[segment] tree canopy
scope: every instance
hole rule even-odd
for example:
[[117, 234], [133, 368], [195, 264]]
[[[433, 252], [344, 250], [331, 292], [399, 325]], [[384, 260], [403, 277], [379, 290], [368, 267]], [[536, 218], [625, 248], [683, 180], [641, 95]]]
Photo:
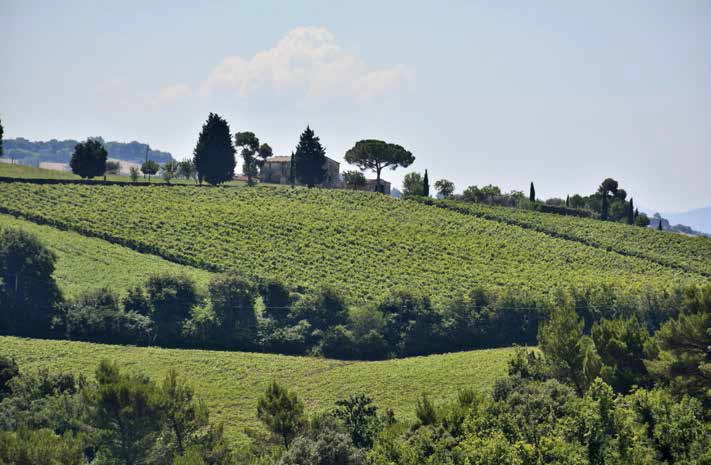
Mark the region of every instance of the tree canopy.
[[376, 176], [378, 189], [382, 189], [380, 184], [381, 172], [384, 168], [390, 168], [394, 170], [398, 167], [408, 167], [414, 162], [415, 158], [412, 153], [406, 150], [400, 145], [388, 143], [383, 141], [370, 139], [358, 141], [351, 149], [346, 152], [345, 158], [348, 163], [356, 165], [362, 170], [370, 169], [376, 171]]
[[271, 148], [267, 143], [260, 144], [259, 140], [253, 132], [239, 132], [235, 134], [235, 145], [238, 149], [242, 149], [240, 153], [243, 159], [243, 174], [248, 177], [248, 185], [253, 185], [253, 177], [257, 176], [266, 159], [272, 156], [273, 153]]
[[302, 134], [294, 155], [294, 166], [296, 178], [302, 183], [306, 185], [310, 188], [322, 183], [326, 177], [327, 171], [325, 166], [326, 162], [325, 150], [322, 146], [319, 139], [308, 125], [306, 129]]
[[454, 183], [446, 179], [442, 179], [435, 182], [434, 186], [439, 195], [445, 198], [451, 197], [454, 193], [455, 187]]
[[76, 145], [70, 162], [70, 166], [73, 173], [78, 175], [83, 178], [89, 179], [98, 176], [104, 175], [106, 168], [106, 164], [108, 155], [100, 141], [94, 139], [90, 139]]
[[193, 161], [198, 173], [199, 182], [205, 181], [210, 184], [215, 185], [230, 181], [233, 177], [236, 164], [235, 157], [235, 152], [228, 123], [217, 114], [210, 113], [206, 122], [203, 126], [196, 146], [193, 153]]

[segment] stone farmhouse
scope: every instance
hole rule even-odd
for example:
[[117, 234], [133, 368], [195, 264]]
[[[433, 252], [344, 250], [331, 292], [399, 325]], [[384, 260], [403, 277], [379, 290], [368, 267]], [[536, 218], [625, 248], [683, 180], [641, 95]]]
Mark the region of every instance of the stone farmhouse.
[[[264, 183], [285, 184], [289, 184], [290, 178], [291, 156], [273, 156], [266, 159], [261, 169], [260, 182]], [[340, 176], [340, 163], [330, 158], [326, 157], [325, 167], [327, 171], [326, 180], [318, 187], [333, 188], [343, 188], [344, 186]], [[368, 179], [366, 185], [363, 190], [370, 191], [376, 191], [376, 179]], [[390, 183], [381, 179], [382, 192], [387, 195], [390, 195], [391, 189]]]

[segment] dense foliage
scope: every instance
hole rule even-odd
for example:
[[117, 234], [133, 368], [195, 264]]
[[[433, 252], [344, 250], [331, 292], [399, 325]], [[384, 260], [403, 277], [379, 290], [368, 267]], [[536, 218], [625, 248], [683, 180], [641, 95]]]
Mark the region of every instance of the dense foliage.
[[[7, 358], [0, 358], [5, 389], [0, 400], [0, 460], [19, 464], [40, 450], [51, 459], [73, 464], [96, 463], [195, 464], [364, 465], [463, 465], [496, 463], [518, 465], [557, 463], [588, 465], [623, 464], [706, 465], [711, 459], [711, 434], [708, 398], [711, 383], [704, 373], [710, 359], [707, 345], [699, 371], [678, 371], [672, 380], [652, 370], [648, 386], [619, 391], [608, 384], [604, 350], [584, 333], [584, 321], [574, 312], [574, 307], [562, 297], [551, 318], [542, 328], [542, 353], [520, 348], [508, 364], [508, 377], [498, 379], [490, 392], [479, 392], [471, 387], [449, 392], [456, 400], [443, 403], [433, 402], [425, 392], [409, 406], [415, 417], [408, 421], [389, 410], [381, 410], [375, 401], [352, 385], [349, 394], [336, 401], [330, 411], [307, 412], [298, 391], [288, 386], [299, 382], [292, 379], [285, 384], [271, 382], [256, 402], [255, 414], [269, 434], [251, 433], [251, 444], [236, 451], [223, 436], [223, 428], [210, 423], [206, 407], [172, 370], [160, 386], [142, 373], [121, 371], [117, 365], [101, 361], [93, 382], [70, 374], [26, 373]], [[688, 354], [708, 343], [707, 331], [678, 332], [687, 317], [711, 315], [711, 285], [688, 290], [684, 300], [685, 308], [678, 318], [665, 323], [649, 343], [665, 347], [671, 354], [652, 353], [650, 360], [634, 350], [628, 351], [630, 361], [678, 365], [690, 360]], [[610, 321], [630, 328], [628, 334], [637, 332], [627, 319]], [[463, 374], [451, 371], [449, 378], [461, 378]]]
[[320, 142], [320, 138], [316, 136], [313, 130], [308, 126], [301, 135], [293, 157], [293, 165], [294, 175], [299, 182], [311, 188], [323, 182], [326, 178], [327, 172], [326, 165], [326, 154], [325, 150]]
[[203, 126], [193, 153], [193, 162], [198, 174], [198, 179], [200, 183], [204, 181], [212, 185], [220, 184], [232, 180], [236, 166], [235, 153], [229, 126], [227, 122], [217, 114], [210, 113], [207, 120]]
[[70, 161], [70, 166], [73, 173], [83, 178], [88, 179], [99, 176], [103, 176], [106, 171], [106, 165], [108, 156], [107, 152], [101, 143], [93, 138], [76, 145]]
[[412, 154], [399, 145], [371, 139], [358, 141], [354, 146], [346, 152], [345, 159], [348, 163], [353, 164], [362, 170], [373, 170], [376, 174], [376, 186], [380, 186], [380, 182], [382, 170], [388, 168], [394, 170], [398, 167], [408, 167], [414, 162], [415, 158]]

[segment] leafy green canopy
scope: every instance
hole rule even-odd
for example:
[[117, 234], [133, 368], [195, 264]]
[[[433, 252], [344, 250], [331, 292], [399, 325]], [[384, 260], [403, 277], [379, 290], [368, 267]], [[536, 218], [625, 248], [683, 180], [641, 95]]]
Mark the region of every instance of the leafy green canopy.
[[408, 167], [414, 162], [415, 158], [412, 153], [397, 144], [393, 144], [378, 140], [360, 140], [352, 148], [346, 152], [345, 158], [348, 163], [356, 165], [362, 170], [370, 169], [376, 171], [376, 179], [379, 181], [381, 177], [381, 171], [385, 168], [390, 168], [394, 170], [398, 167]]
[[217, 114], [210, 113], [206, 122], [203, 126], [193, 153], [193, 161], [198, 173], [198, 177], [200, 184], [204, 181], [215, 186], [233, 179], [236, 163], [235, 158], [235, 152], [228, 123]]
[[83, 178], [89, 179], [98, 176], [103, 176], [106, 170], [107, 152], [99, 140], [90, 139], [76, 145], [74, 152], [70, 161], [70, 166], [73, 172]]

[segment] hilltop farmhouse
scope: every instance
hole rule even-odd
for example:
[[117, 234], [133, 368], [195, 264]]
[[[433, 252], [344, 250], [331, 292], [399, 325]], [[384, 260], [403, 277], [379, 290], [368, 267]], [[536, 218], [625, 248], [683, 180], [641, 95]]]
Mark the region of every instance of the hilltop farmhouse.
[[[260, 183], [290, 184], [291, 156], [273, 156], [266, 159], [264, 164], [261, 169]], [[325, 181], [318, 187], [333, 188], [343, 188], [344, 186], [340, 176], [340, 163], [330, 158], [326, 157], [325, 167], [327, 172]], [[363, 190], [376, 192], [376, 179], [368, 179], [366, 185]], [[390, 183], [381, 179], [380, 183], [382, 187], [381, 192], [390, 195], [391, 189]]]

